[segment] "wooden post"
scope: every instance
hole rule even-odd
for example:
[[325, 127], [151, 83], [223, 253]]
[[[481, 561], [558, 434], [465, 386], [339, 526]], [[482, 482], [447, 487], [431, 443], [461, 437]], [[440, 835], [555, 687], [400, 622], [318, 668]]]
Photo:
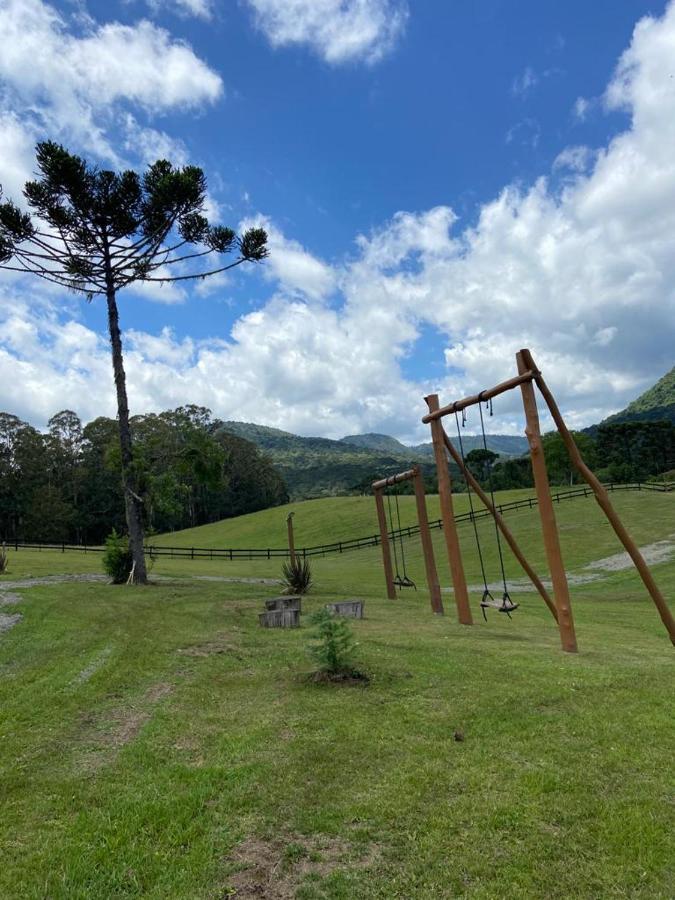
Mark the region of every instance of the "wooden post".
[[388, 599], [396, 600], [396, 592], [393, 579], [393, 574], [386, 516], [384, 506], [382, 495], [382, 490], [374, 490], [379, 527], [384, 570]]
[[[562, 648], [567, 652], [577, 652], [577, 646], [568, 585], [560, 548], [556, 519], [554, 513], [540, 432], [537, 405], [532, 381], [528, 380], [520, 384], [526, 420], [526, 428], [525, 433], [529, 444], [535, 487], [537, 495], [546, 555], [553, 585], [554, 598], [558, 615], [558, 624]], [[522, 374], [529, 370], [521, 350], [517, 355], [518, 372]]]
[[297, 563], [294, 540], [293, 519], [294, 513], [290, 512], [287, 517], [288, 544], [290, 560], [292, 566], [295, 567]]
[[491, 514], [514, 555], [545, 602], [556, 622], [558, 618], [555, 605], [548, 592], [539, 578], [526, 559], [510, 530], [505, 523], [502, 517], [483, 490], [481, 486], [468, 469], [444, 430], [444, 441], [447, 449], [460, 469], [471, 488]]
[[429, 526], [422, 472], [416, 466], [413, 482], [415, 492], [418, 521], [425, 565], [426, 575], [430, 594], [431, 606], [434, 613], [440, 615], [444, 615], [440, 586], [435, 561], [432, 541]]
[[557, 405], [540, 372], [537, 370], [529, 350], [524, 349], [520, 351], [524, 361], [535, 373], [535, 381], [546, 402], [572, 462], [593, 491], [596, 499], [625, 549], [630, 556], [658, 611], [673, 644], [675, 645], [675, 620], [646, 563], [639, 549], [623, 525], [612, 505], [605, 488], [585, 463], [572, 436], [567, 428]]
[[[440, 418], [430, 421], [431, 433], [438, 476], [439, 493], [444, 535], [453, 584], [459, 622], [466, 625], [473, 624], [459, 542], [454, 516], [450, 476], [443, 438], [443, 430]], [[425, 398], [431, 414], [439, 409], [439, 402], [436, 393]]]

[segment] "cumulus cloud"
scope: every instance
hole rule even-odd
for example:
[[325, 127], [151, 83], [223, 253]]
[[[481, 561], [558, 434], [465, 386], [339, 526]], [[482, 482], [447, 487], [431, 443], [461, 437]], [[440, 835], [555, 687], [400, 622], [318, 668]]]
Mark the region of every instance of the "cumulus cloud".
[[134, 118], [127, 115], [129, 104], [146, 113], [196, 107], [217, 100], [223, 91], [222, 80], [184, 43], [173, 39], [167, 31], [146, 20], [130, 25], [113, 22], [101, 25], [90, 24], [80, 33], [50, 5], [40, 0], [0, 0], [0, 37], [2, 44], [0, 55], [0, 77], [5, 87], [4, 104], [23, 111], [22, 126], [26, 132], [36, 124], [52, 135], [75, 141], [86, 150], [115, 163], [119, 161], [116, 149], [107, 132], [110, 127], [126, 129], [127, 142], [141, 147], [167, 137], [156, 131], [143, 132]]
[[279, 47], [296, 44], [309, 46], [314, 53], [329, 63], [338, 64], [353, 61], [377, 62], [390, 51], [404, 30], [408, 15], [406, 0], [246, 0], [254, 12], [256, 24], [274, 47]]
[[307, 251], [298, 241], [287, 238], [279, 228], [267, 216], [259, 215], [253, 218], [245, 220], [240, 224], [240, 232], [252, 227], [263, 227], [268, 235], [269, 258], [263, 271], [268, 280], [278, 281], [281, 287], [288, 293], [298, 293], [310, 299], [317, 300], [326, 298], [336, 289], [337, 277], [333, 268]]

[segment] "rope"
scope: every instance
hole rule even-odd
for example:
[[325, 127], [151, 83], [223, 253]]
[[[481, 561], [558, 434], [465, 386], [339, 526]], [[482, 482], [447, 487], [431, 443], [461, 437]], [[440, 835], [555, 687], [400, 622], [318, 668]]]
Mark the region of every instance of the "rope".
[[400, 511], [398, 493], [395, 497], [398, 530], [399, 534], [400, 547], [403, 575], [403, 579], [408, 580], [407, 576], [405, 560], [404, 548], [402, 530], [401, 526]]
[[[506, 580], [501, 542], [499, 530], [496, 519], [494, 519], [494, 524], [502, 578], [504, 589], [504, 594], [505, 600], [508, 596], [508, 590]], [[479, 410], [483, 444], [484, 450], [488, 451], [483, 417], [482, 404], [479, 399], [478, 406]], [[491, 468], [486, 461], [488, 476], [488, 482], [491, 500], [494, 509], [496, 508], [491, 471]], [[492, 414], [492, 406], [490, 400], [490, 414]]]
[[[400, 580], [400, 575], [398, 567], [398, 561], [396, 547], [396, 536], [394, 533], [393, 537], [392, 544], [394, 556], [394, 560], [396, 575], [396, 579]], [[389, 492], [386, 492], [388, 508], [390, 531], [394, 532], [394, 527], [391, 503], [391, 497]]]
[[[474, 510], [471, 488], [468, 480], [464, 474], [465, 485], [466, 484], [470, 508], [470, 517], [472, 522], [484, 586], [484, 595], [489, 592], [481, 547]], [[461, 458], [464, 465], [466, 464], [461, 433], [457, 411], [454, 412], [455, 417]], [[463, 424], [466, 421], [463, 409]]]

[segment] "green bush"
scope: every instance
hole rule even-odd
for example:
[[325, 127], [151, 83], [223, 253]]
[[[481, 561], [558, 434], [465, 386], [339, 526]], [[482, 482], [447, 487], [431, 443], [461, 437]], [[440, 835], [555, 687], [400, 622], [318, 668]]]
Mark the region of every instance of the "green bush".
[[286, 593], [302, 595], [307, 593], [310, 589], [312, 585], [312, 578], [310, 566], [306, 559], [301, 561], [296, 555], [295, 562], [283, 563], [282, 570], [283, 578]]
[[315, 628], [312, 637], [313, 641], [308, 647], [309, 654], [317, 664], [319, 671], [328, 675], [336, 675], [352, 672], [351, 662], [356, 645], [348, 622], [343, 618], [336, 616], [329, 609], [323, 608], [310, 616], [310, 622]]
[[105, 571], [111, 578], [113, 584], [123, 584], [127, 582], [132, 569], [133, 561], [127, 536], [119, 536], [114, 528], [106, 540], [103, 558], [103, 566]]

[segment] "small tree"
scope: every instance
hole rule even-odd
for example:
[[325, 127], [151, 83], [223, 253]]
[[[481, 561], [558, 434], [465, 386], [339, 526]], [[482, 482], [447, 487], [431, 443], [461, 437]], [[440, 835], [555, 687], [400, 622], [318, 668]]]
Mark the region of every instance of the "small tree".
[[[175, 168], [165, 159], [151, 164], [142, 176], [129, 170], [118, 173], [96, 168], [52, 141], [37, 144], [38, 178], [25, 184], [24, 196], [31, 213], [24, 212], [10, 201], [3, 202], [0, 186], [0, 267], [37, 276], [55, 284], [84, 294], [89, 301], [99, 295], [106, 298], [117, 404], [121, 460], [129, 543], [134, 562], [134, 582], [141, 583], [148, 581], [144, 559], [142, 502], [135, 471], [116, 292], [137, 282], [166, 284], [210, 276], [247, 262], [262, 260], [267, 254], [265, 230], [253, 227], [239, 237], [231, 228], [210, 225], [203, 214], [207, 185], [202, 170], [193, 166]], [[210, 256], [218, 258], [235, 251], [234, 261], [211, 264]]]
[[329, 675], [347, 674], [352, 670], [350, 665], [356, 645], [348, 622], [343, 618], [337, 616], [326, 608], [322, 608], [311, 616], [310, 622], [316, 627], [313, 636], [313, 641], [308, 648], [309, 653], [319, 667], [319, 671]]

